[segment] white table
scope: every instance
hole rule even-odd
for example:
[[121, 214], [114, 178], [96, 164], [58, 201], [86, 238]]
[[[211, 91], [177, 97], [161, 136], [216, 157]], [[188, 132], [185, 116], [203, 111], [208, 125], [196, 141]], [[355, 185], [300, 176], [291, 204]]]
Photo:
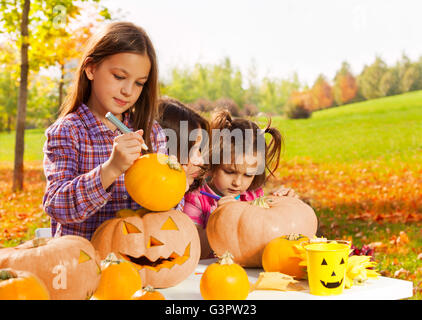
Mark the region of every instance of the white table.
[[[291, 291], [261, 290], [253, 291], [248, 295], [247, 300], [341, 300], [393, 300], [413, 297], [413, 282], [385, 277], [380, 277], [377, 279], [368, 280], [365, 284], [360, 286], [356, 285], [349, 289], [345, 289], [341, 295], [329, 296], [318, 296], [310, 294], [308, 285], [306, 279], [299, 282], [305, 289], [301, 291]], [[194, 273], [178, 285], [170, 288], [163, 289], [159, 289], [163, 294], [167, 300], [201, 300], [200, 287], [200, 281], [202, 274], [208, 265], [216, 261], [216, 259], [199, 260], [200, 261]], [[245, 268], [251, 283], [255, 283], [262, 269]]]

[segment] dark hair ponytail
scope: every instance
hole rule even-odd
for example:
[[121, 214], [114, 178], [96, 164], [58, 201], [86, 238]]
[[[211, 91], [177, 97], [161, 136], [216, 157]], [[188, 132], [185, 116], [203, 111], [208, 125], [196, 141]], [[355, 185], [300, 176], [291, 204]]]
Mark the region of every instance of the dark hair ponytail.
[[271, 176], [275, 177], [274, 173], [278, 168], [281, 156], [282, 150], [284, 147], [284, 141], [282, 136], [280, 132], [277, 128], [271, 127], [271, 118], [264, 132], [265, 134], [267, 133], [272, 136], [271, 140], [269, 144], [266, 148], [266, 153], [265, 158], [266, 168], [269, 172]]

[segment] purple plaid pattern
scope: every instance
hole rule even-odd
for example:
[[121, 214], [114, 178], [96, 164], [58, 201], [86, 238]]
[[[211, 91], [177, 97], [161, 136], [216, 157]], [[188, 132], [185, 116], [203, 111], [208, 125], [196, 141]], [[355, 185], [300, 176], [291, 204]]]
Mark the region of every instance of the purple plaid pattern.
[[[43, 199], [43, 207], [45, 211], [51, 218], [52, 235], [57, 236], [71, 234], [81, 236], [90, 240], [97, 227], [106, 220], [113, 218], [118, 210], [128, 208], [135, 210], [141, 207], [132, 200], [125, 188], [123, 173], [107, 190], [103, 189], [100, 178], [101, 165], [110, 157], [114, 138], [121, 133], [117, 130], [113, 132], [94, 116], [87, 106], [83, 104], [74, 112], [58, 120], [45, 131], [47, 139], [44, 146], [44, 172], [47, 180], [46, 189]], [[165, 133], [158, 123], [154, 122], [151, 136], [153, 152], [167, 153]], [[130, 128], [128, 113], [124, 113], [123, 123]], [[183, 203], [179, 203], [178, 208], [183, 208]]]

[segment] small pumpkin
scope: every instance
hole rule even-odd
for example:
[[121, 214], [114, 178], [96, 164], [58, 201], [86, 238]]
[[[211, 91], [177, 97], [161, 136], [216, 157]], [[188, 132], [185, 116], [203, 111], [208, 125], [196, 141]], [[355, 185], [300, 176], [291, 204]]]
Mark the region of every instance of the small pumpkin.
[[267, 272], [278, 272], [292, 276], [298, 279], [303, 279], [306, 274], [306, 268], [298, 264], [303, 260], [300, 251], [295, 247], [298, 245], [309, 240], [309, 238], [299, 234], [292, 234], [279, 237], [272, 240], [265, 246], [262, 257], [262, 263], [263, 269]]
[[164, 212], [132, 212], [132, 217], [126, 212], [123, 217], [110, 219], [106, 221], [97, 228], [91, 240], [92, 244], [97, 250], [102, 260], [113, 251], [119, 258], [132, 262], [139, 270], [144, 285], [150, 285], [156, 288], [165, 288], [173, 286], [184, 280], [195, 270], [200, 258], [200, 242], [198, 232], [192, 220], [185, 213], [175, 210]]
[[46, 286], [52, 300], [82, 300], [90, 297], [97, 287], [100, 280], [101, 269], [100, 268], [100, 260], [95, 250], [90, 241], [82, 237], [73, 235], [66, 235], [58, 238], [35, 238], [15, 247], [0, 249], [0, 268], [13, 268], [17, 270], [27, 271], [31, 272], [40, 278]]
[[133, 294], [137, 291], [142, 288], [142, 280], [136, 267], [130, 262], [118, 258], [114, 253], [110, 253], [101, 263], [102, 273], [98, 287], [91, 299], [94, 300], [130, 300]]
[[252, 203], [241, 201], [229, 202], [216, 208], [210, 216], [207, 224], [206, 231], [210, 246], [217, 255], [221, 255], [227, 250], [231, 252], [234, 258], [234, 261], [244, 267], [262, 267], [262, 254], [266, 245], [273, 239], [287, 234], [296, 233], [302, 234], [310, 238], [315, 235], [317, 228], [317, 219], [314, 210], [305, 203], [298, 199], [293, 197], [281, 197], [269, 196], [256, 199]]
[[165, 298], [162, 293], [156, 290], [151, 286], [147, 286], [143, 289], [141, 289], [137, 291], [132, 295], [131, 300], [165, 300]]
[[125, 186], [127, 191], [134, 201], [143, 207], [153, 211], [166, 211], [175, 207], [183, 199], [186, 189], [186, 175], [183, 169], [175, 157], [169, 157], [164, 154], [153, 153], [155, 154], [146, 154], [137, 159], [131, 167], [125, 172]]
[[43, 282], [35, 275], [31, 273], [26, 271], [14, 270], [10, 268], [5, 269], [0, 269], [0, 300], [49, 300], [50, 298], [48, 290]]
[[244, 300], [249, 295], [250, 285], [247, 273], [241, 266], [233, 262], [233, 257], [229, 252], [225, 252], [219, 259], [219, 261], [208, 266], [202, 276], [200, 282], [200, 293], [205, 300]]

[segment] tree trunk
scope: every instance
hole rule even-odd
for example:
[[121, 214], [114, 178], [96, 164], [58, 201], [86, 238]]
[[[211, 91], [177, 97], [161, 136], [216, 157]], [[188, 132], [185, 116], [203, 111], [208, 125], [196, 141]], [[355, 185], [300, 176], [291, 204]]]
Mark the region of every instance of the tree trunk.
[[24, 165], [23, 161], [24, 155], [24, 137], [27, 101], [28, 87], [28, 74], [29, 70], [28, 57], [28, 51], [29, 47], [28, 36], [29, 15], [30, 7], [30, 0], [24, 0], [21, 24], [21, 36], [22, 40], [21, 47], [21, 68], [17, 115], [16, 134], [14, 167], [13, 186], [12, 185], [13, 192], [23, 189], [24, 169]]

